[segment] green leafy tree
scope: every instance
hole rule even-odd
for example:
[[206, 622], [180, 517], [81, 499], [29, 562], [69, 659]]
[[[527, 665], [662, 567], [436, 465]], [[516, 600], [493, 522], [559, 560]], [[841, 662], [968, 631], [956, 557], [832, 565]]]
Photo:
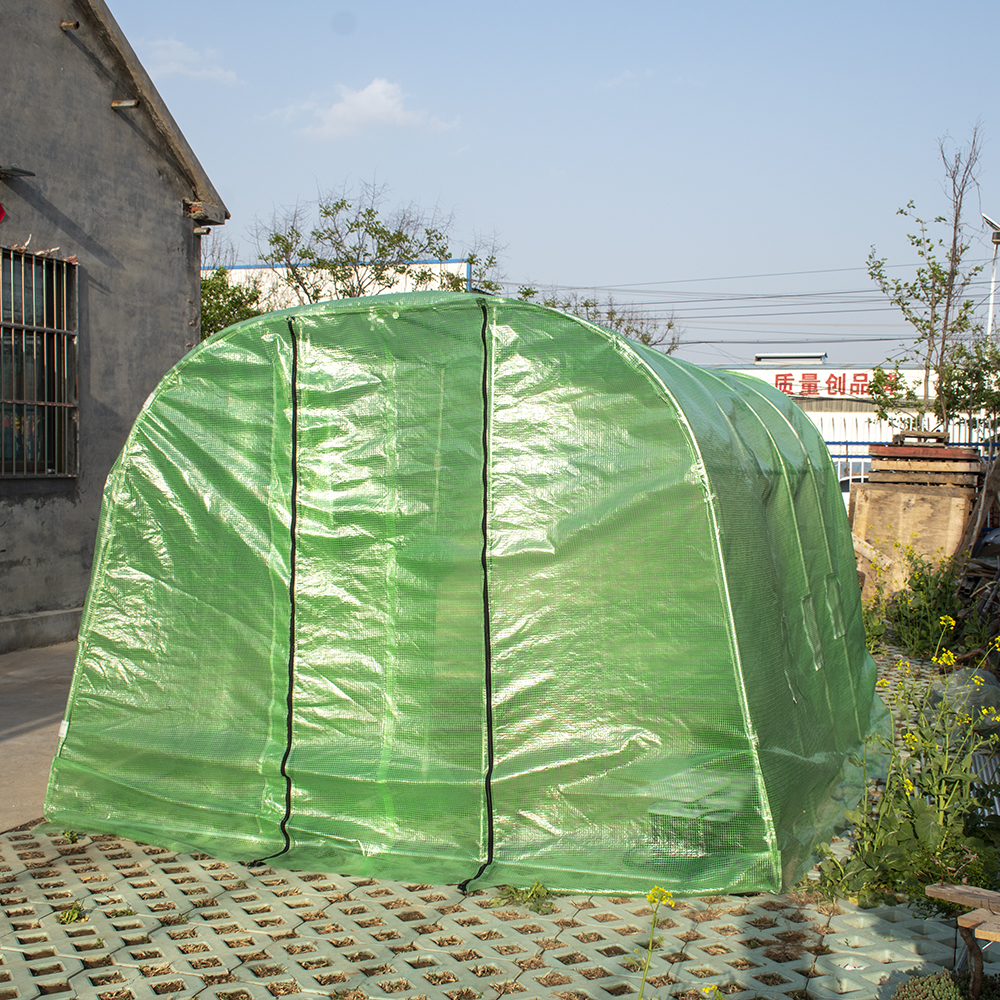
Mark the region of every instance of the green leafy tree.
[[928, 405], [907, 382], [897, 359], [891, 368], [876, 365], [868, 385], [868, 392], [875, 406], [878, 419], [899, 426], [921, 427], [923, 416], [927, 411]]
[[950, 351], [942, 373], [938, 392], [947, 400], [948, 411], [955, 416], [962, 414], [972, 430], [986, 431], [995, 436], [1000, 414], [1000, 348], [980, 332], [959, 343]]
[[217, 266], [208, 277], [201, 278], [201, 340], [233, 324], [262, 314], [260, 286], [255, 280], [248, 284], [230, 283], [228, 270], [222, 266]]
[[[873, 246], [867, 262], [869, 275], [914, 328], [915, 340], [924, 368], [924, 377], [920, 413], [930, 411], [932, 378], [936, 397], [933, 410], [942, 428], [947, 431], [952, 414], [947, 379], [956, 346], [976, 332], [975, 303], [967, 294], [971, 282], [981, 271], [981, 266], [968, 266], [964, 260], [970, 248], [963, 221], [964, 201], [977, 186], [978, 163], [981, 151], [981, 138], [977, 124], [968, 145], [949, 152], [946, 139], [939, 140], [939, 150], [944, 169], [949, 201], [948, 212], [929, 221], [917, 216], [913, 201], [897, 211], [917, 224], [907, 238], [921, 261], [912, 280], [890, 277], [886, 270], [886, 259], [878, 257]], [[883, 399], [891, 407], [909, 403], [908, 398], [895, 398], [893, 379], [889, 377], [883, 387], [888, 390]], [[944, 235], [937, 235], [933, 227], [943, 227]]]
[[[649, 314], [636, 305], [616, 303], [611, 294], [602, 302], [594, 297], [582, 297], [576, 292], [561, 295], [554, 290], [542, 296], [540, 304], [571, 313], [666, 354], [674, 353], [682, 343], [682, 333], [673, 315], [662, 317]], [[518, 290], [518, 296], [523, 300], [535, 300], [540, 292], [530, 285], [521, 285]]]
[[[268, 225], [258, 225], [257, 237], [261, 262], [278, 270], [281, 279], [306, 303], [334, 297], [356, 297], [389, 291], [406, 275], [415, 289], [436, 287], [465, 292], [467, 279], [418, 262], [453, 260], [450, 241], [454, 218], [436, 211], [428, 214], [413, 204], [388, 211], [386, 186], [364, 183], [356, 193], [345, 188], [340, 194], [325, 196], [275, 217]], [[499, 248], [494, 240], [477, 240], [459, 256], [471, 266], [473, 286], [488, 292], [499, 291]]]

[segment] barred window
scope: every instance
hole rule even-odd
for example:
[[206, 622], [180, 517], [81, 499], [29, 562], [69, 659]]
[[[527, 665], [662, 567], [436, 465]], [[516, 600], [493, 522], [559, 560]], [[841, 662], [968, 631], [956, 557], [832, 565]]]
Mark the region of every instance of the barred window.
[[77, 322], [77, 265], [71, 262], [0, 248], [0, 477], [71, 477], [78, 472]]

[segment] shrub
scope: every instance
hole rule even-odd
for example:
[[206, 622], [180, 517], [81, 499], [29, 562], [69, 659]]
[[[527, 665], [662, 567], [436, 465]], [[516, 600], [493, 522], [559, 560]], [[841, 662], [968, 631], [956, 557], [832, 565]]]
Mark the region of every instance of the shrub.
[[951, 973], [945, 969], [931, 975], [914, 977], [900, 984], [893, 995], [892, 1000], [964, 1000], [963, 995]]
[[[969, 974], [966, 972], [955, 974], [944, 969], [931, 975], [914, 977], [901, 983], [892, 996], [892, 1000], [966, 1000], [969, 995]], [[983, 977], [980, 1000], [1000, 1000], [1000, 976], [988, 975]]]
[[945, 616], [954, 618], [962, 609], [956, 595], [961, 564], [953, 557], [943, 558], [936, 566], [909, 546], [904, 546], [903, 556], [909, 568], [906, 588], [895, 595], [886, 605], [887, 621], [899, 644], [912, 656], [928, 657], [935, 652], [940, 636], [940, 619]]

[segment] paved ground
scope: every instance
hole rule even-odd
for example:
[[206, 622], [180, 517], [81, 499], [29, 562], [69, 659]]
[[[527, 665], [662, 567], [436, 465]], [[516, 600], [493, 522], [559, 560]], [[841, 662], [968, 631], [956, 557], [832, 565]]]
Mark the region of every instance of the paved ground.
[[0, 828], [4, 831], [41, 817], [49, 768], [57, 746], [59, 725], [62, 720], [71, 682], [76, 643], [72, 642], [0, 655]]
[[[393, 997], [397, 1000], [474, 1000], [518, 993], [525, 1000], [605, 1000], [637, 994], [642, 976], [633, 963], [649, 938], [650, 912], [644, 897], [560, 896], [550, 914], [508, 904], [493, 905], [486, 890], [465, 896], [454, 886], [405, 884], [324, 873], [248, 867], [203, 855], [183, 855], [109, 836], [68, 838], [63, 831], [40, 828], [0, 834], [0, 1000], [29, 1000], [44, 996], [90, 1000], [151, 1000], [155, 997], [262, 1000], [298, 992], [342, 1000]], [[761, 997], [798, 1000], [888, 1000], [899, 980], [954, 963], [957, 934], [948, 922], [918, 919], [906, 906], [863, 911], [843, 902], [836, 908], [801, 895], [689, 898], [661, 916], [646, 996], [705, 1000], [704, 989], [714, 986], [739, 1000]], [[0, 831], [40, 816], [45, 782], [69, 685], [73, 643], [0, 656]]]
[[[638, 993], [640, 978], [634, 951], [648, 941], [651, 913], [644, 897], [569, 896], [556, 898], [554, 911], [543, 915], [512, 904], [490, 905], [490, 895], [482, 891], [465, 896], [453, 886], [418, 885], [226, 863], [203, 854], [184, 855], [111, 837], [69, 839], [35, 830], [0, 837], [0, 999], [25, 1000], [47, 995], [104, 1000], [152, 1000], [157, 996], [219, 1000], [263, 1000], [298, 992], [344, 1000], [393, 997], [399, 1000], [472, 1000], [517, 993], [527, 1000], [606, 1000]], [[928, 972], [954, 961], [955, 931], [946, 922], [918, 920], [905, 906], [864, 912], [847, 904], [834, 908], [795, 896], [755, 895], [690, 899], [661, 914], [661, 942], [650, 962], [648, 996], [706, 999], [702, 988], [714, 986], [737, 998], [887, 999], [898, 982], [916, 972]]]

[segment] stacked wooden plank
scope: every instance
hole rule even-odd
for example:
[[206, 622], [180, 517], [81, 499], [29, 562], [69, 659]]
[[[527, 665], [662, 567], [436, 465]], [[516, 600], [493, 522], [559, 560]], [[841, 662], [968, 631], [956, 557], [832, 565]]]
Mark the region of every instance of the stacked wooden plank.
[[969, 490], [974, 497], [979, 486], [982, 469], [978, 449], [970, 447], [914, 445], [871, 445], [872, 463], [868, 481], [875, 483], [914, 485], [937, 485], [957, 487]]

